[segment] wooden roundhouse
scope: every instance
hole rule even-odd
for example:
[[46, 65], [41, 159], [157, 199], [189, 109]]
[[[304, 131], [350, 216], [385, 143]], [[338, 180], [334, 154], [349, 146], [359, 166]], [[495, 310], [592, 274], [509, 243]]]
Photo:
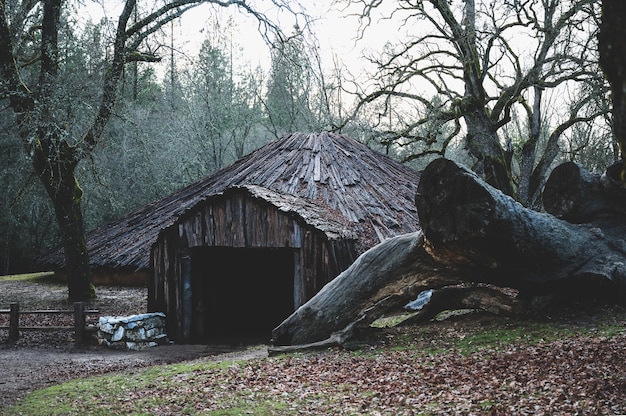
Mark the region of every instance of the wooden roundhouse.
[[295, 133], [278, 139], [167, 197], [132, 212], [114, 224], [109, 224], [91, 236], [88, 245], [91, 255], [100, 260], [108, 255], [102, 251], [91, 252], [92, 247], [107, 248], [120, 264], [123, 255], [135, 260], [135, 271], [148, 270], [148, 310], [166, 312], [169, 337], [179, 343], [234, 341], [251, 337], [268, 339], [272, 329], [347, 267], [364, 251], [390, 237], [418, 230], [419, 224], [414, 199], [419, 179], [419, 173], [342, 134], [328, 133], [305, 134]]

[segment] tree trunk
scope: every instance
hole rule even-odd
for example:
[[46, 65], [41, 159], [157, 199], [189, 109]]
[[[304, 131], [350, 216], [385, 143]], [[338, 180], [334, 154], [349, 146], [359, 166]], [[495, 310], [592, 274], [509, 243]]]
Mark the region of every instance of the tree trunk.
[[490, 119], [486, 113], [482, 104], [473, 103], [468, 105], [475, 107], [465, 110], [464, 118], [467, 126], [467, 135], [466, 140], [469, 153], [475, 160], [472, 169], [477, 173], [488, 183], [508, 195], [514, 195], [510, 171], [510, 164], [507, 157], [499, 144], [499, 139]]
[[34, 168], [53, 203], [56, 218], [60, 229], [65, 258], [66, 270], [68, 282], [68, 297], [71, 302], [86, 301], [95, 298], [95, 289], [91, 281], [91, 270], [85, 237], [83, 216], [81, 206], [83, 192], [74, 175], [75, 163], [53, 164], [42, 161], [42, 156], [37, 151], [33, 161]]
[[81, 199], [82, 191], [73, 176], [67, 180], [72, 182], [61, 184], [63, 195], [53, 199], [56, 217], [60, 226], [65, 255], [65, 260], [68, 283], [68, 296], [70, 302], [86, 301], [95, 298], [95, 288], [91, 281], [91, 270], [84, 230], [84, 222], [81, 207]]
[[426, 169], [421, 177], [416, 200], [422, 227], [435, 259], [444, 264], [466, 263], [467, 278], [506, 287], [513, 287], [529, 293], [553, 292], [559, 290], [571, 293], [608, 286], [622, 288], [626, 282], [626, 243], [608, 239], [598, 227], [586, 224], [572, 224], [558, 219], [551, 215], [530, 210], [488, 185], [473, 173], [444, 158], [433, 161]]
[[[346, 270], [325, 286], [320, 292], [299, 308], [272, 332], [272, 342], [277, 345], [304, 344], [313, 343], [327, 339], [348, 339], [353, 329], [367, 326], [388, 311], [400, 308], [419, 294], [422, 290], [441, 287], [462, 282], [460, 274], [451, 268], [443, 272], [430, 258], [426, 250], [422, 233], [418, 232], [399, 236], [388, 240], [365, 252]], [[344, 336], [336, 335], [343, 330]]]
[[529, 113], [529, 136], [522, 146], [520, 167], [519, 180], [517, 195], [519, 201], [527, 207], [533, 208], [537, 201], [537, 195], [539, 192], [539, 186], [537, 179], [533, 176], [537, 155], [537, 148], [541, 135], [541, 126], [542, 122], [541, 117], [541, 100], [543, 88], [536, 86], [533, 87], [534, 99], [532, 106], [528, 108]]
[[[442, 157], [430, 163], [421, 175], [416, 201], [423, 233], [408, 234], [388, 240], [364, 253], [354, 264], [326, 286], [273, 331], [273, 344], [309, 344], [318, 346], [343, 342], [358, 330], [388, 312], [398, 310], [423, 290], [435, 288], [434, 303], [423, 312], [425, 316], [431, 315], [444, 307], [473, 306], [488, 310], [519, 312], [526, 300], [534, 296], [554, 295], [564, 299], [600, 297], [622, 302], [626, 280], [626, 245], [622, 236], [607, 236], [599, 226], [591, 224], [572, 224], [548, 214], [530, 210], [488, 184], [474, 173]], [[513, 299], [489, 289], [476, 288], [480, 283], [519, 290], [519, 298]], [[437, 293], [452, 295], [446, 301], [437, 300]], [[471, 288], [448, 288], [462, 283]]]
[[622, 0], [602, 0], [602, 20], [598, 37], [600, 64], [606, 77], [610, 83], [612, 96], [612, 128], [615, 140], [620, 144], [622, 165], [614, 178], [626, 185], [626, 131], [626, 62], [623, 58], [626, 54], [626, 3]]

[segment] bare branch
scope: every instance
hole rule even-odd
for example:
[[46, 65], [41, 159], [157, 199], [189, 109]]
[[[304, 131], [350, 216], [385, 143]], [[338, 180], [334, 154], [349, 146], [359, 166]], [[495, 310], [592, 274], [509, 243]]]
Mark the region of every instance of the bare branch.
[[[503, 160], [503, 165], [498, 174], [508, 171], [512, 175], [511, 161], [514, 150], [509, 144], [503, 145], [498, 131], [512, 120], [514, 106], [525, 105], [525, 97], [536, 88], [543, 90], [561, 88], [568, 84], [590, 82], [598, 74], [595, 38], [598, 21], [598, 5], [594, 0], [544, 0], [520, 0], [503, 2], [480, 0], [455, 1], [441, 0], [400, 0], [391, 15], [408, 29], [409, 39], [396, 45], [386, 47], [379, 58], [369, 60], [378, 67], [370, 85], [364, 85], [350, 120], [355, 120], [359, 114], [374, 108], [375, 128], [386, 127], [380, 135], [388, 144], [391, 140], [400, 149], [413, 140], [429, 145], [431, 138], [424, 130], [430, 120], [436, 124], [441, 122], [426, 99], [416, 97], [433, 96], [445, 98], [445, 113], [452, 118], [445, 122], [464, 120], [464, 128], [454, 129], [457, 135], [466, 134], [469, 153], [475, 160], [473, 168], [480, 174], [485, 168], [480, 160]], [[381, 7], [381, 1], [353, 0], [349, 4], [360, 5], [364, 24], [373, 25], [374, 10]], [[562, 124], [587, 122], [594, 118], [566, 117], [551, 124], [551, 128]], [[510, 181], [502, 178], [497, 182], [501, 184]], [[422, 154], [424, 150], [417, 149], [415, 154]]]

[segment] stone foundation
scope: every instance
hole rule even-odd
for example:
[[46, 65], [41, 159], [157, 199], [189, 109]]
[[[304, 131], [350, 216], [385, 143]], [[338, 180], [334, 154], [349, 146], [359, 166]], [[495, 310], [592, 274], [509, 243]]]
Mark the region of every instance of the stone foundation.
[[112, 348], [135, 350], [139, 350], [149, 347], [165, 344], [169, 342], [166, 333], [165, 322], [165, 313], [158, 312], [122, 317], [103, 316], [99, 318], [97, 334], [98, 343]]

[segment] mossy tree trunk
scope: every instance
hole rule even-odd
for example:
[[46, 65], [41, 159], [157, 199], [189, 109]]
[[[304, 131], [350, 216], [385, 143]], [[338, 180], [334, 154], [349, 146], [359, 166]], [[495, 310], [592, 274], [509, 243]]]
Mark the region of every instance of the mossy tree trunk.
[[[90, 262], [85, 240], [83, 215], [81, 206], [82, 192], [75, 176], [75, 169], [82, 158], [90, 154], [100, 137], [113, 108], [118, 84], [125, 60], [125, 42], [128, 37], [118, 35], [122, 41], [116, 43], [115, 59], [106, 77], [101, 106], [92, 126], [81, 141], [72, 137], [59, 119], [58, 108], [64, 93], [62, 82], [59, 81], [58, 36], [60, 29], [60, 18], [63, 5], [61, 0], [47, 0], [42, 3], [39, 77], [35, 86], [30, 89], [22, 80], [12, 37], [6, 9], [4, 2], [0, 3], [0, 72], [3, 82], [3, 87], [15, 114], [19, 133], [27, 152], [31, 156], [34, 170], [52, 201], [65, 253], [69, 300], [74, 301], [89, 300], [95, 296], [95, 290], [91, 282]], [[131, 1], [122, 17], [129, 16], [134, 5]]]
[[487, 69], [482, 67], [481, 58], [477, 42], [477, 34], [475, 25], [477, 20], [474, 0], [466, 1], [462, 22], [457, 21], [446, 4], [441, 0], [437, 0], [435, 6], [439, 9], [447, 23], [458, 40], [457, 45], [461, 52], [465, 93], [460, 103], [460, 109], [467, 127], [466, 143], [469, 154], [473, 157], [472, 169], [488, 183], [508, 195], [514, 195], [511, 171], [511, 158], [507, 155], [501, 145], [497, 132], [501, 122], [499, 113], [488, 110], [488, 102], [489, 96], [484, 85], [484, 73]]
[[44, 3], [44, 11], [42, 19], [41, 63], [37, 100], [40, 104], [35, 113], [37, 122], [33, 125], [23, 124], [21, 131], [34, 131], [35, 135], [28, 138], [25, 142], [32, 157], [34, 170], [52, 201], [64, 248], [69, 300], [73, 302], [88, 300], [95, 297], [95, 289], [92, 283], [89, 257], [86, 244], [81, 203], [83, 193], [75, 176], [75, 169], [81, 158], [81, 149], [68, 143], [69, 138], [65, 128], [56, 121], [54, 114], [57, 106], [58, 94], [56, 87], [58, 80], [58, 37], [62, 0], [49, 0]]
[[[53, 204], [56, 220], [60, 229], [65, 258], [66, 270], [68, 282], [68, 297], [71, 302], [88, 300], [95, 297], [95, 289], [91, 281], [91, 270], [85, 236], [84, 223], [81, 204], [83, 192], [79, 185], [74, 173], [77, 162], [75, 157], [67, 157], [65, 162], [50, 161], [41, 149], [35, 149], [33, 160], [33, 166]], [[65, 152], [71, 152], [72, 148], [66, 147]]]
[[62, 0], [49, 0], [44, 2], [41, 26], [40, 70], [37, 87], [33, 92], [22, 82], [19, 73], [7, 19], [7, 11], [2, 2], [0, 26], [0, 73], [7, 89], [11, 107], [15, 113], [19, 133], [27, 152], [32, 158], [34, 170], [52, 201], [65, 252], [69, 300], [74, 301], [89, 300], [95, 296], [95, 290], [91, 282], [91, 273], [88, 253], [86, 248], [83, 217], [81, 206], [82, 192], [74, 175], [75, 169], [81, 157], [80, 149], [69, 144], [70, 136], [55, 117], [55, 102], [58, 98], [58, 34]]

